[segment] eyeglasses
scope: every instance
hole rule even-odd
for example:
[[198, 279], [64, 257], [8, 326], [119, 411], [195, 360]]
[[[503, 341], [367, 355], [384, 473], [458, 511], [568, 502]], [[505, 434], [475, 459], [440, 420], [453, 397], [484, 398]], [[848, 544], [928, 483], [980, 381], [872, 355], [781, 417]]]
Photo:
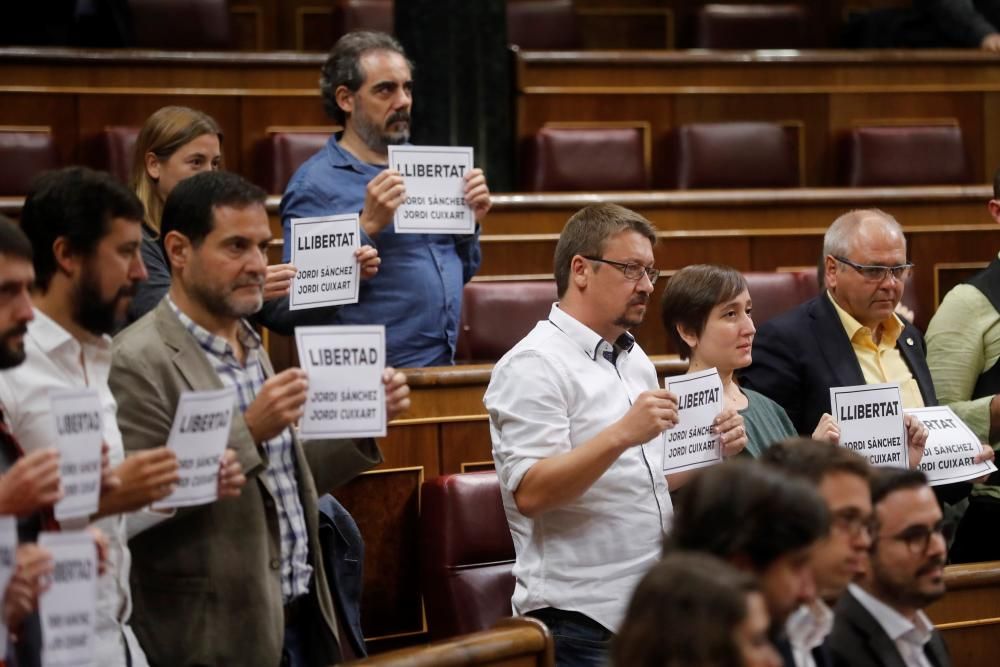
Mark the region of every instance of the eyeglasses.
[[599, 262], [611, 265], [620, 269], [623, 273], [626, 279], [634, 281], [641, 280], [644, 273], [651, 283], [655, 283], [660, 273], [659, 269], [644, 266], [637, 263], [625, 263], [592, 256], [583, 256], [587, 260]]
[[888, 536], [884, 538], [905, 543], [913, 555], [923, 554], [927, 551], [932, 534], [942, 535], [946, 543], [950, 541], [954, 533], [954, 523], [946, 523], [941, 519], [932, 526], [922, 525], [914, 525], [905, 529], [895, 536]]
[[893, 266], [873, 265], [861, 265], [839, 256], [832, 256], [835, 260], [851, 267], [857, 271], [865, 280], [873, 282], [883, 282], [890, 273], [895, 280], [901, 281], [905, 280], [914, 266], [912, 263], [907, 263]]
[[857, 538], [863, 531], [870, 537], [874, 536], [877, 527], [876, 518], [872, 515], [862, 515], [853, 509], [847, 509], [832, 513], [831, 522], [833, 526], [849, 535], [851, 538]]

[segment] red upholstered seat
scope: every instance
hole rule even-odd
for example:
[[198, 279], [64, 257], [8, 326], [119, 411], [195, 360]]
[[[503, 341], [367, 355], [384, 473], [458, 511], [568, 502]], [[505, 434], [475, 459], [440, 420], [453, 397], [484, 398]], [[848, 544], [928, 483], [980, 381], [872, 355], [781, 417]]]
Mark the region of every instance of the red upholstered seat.
[[571, 50], [580, 48], [580, 39], [577, 26], [573, 0], [508, 0], [506, 13], [508, 43], [525, 50]]
[[671, 131], [668, 147], [668, 164], [671, 173], [666, 186], [681, 189], [774, 188], [800, 186], [797, 141], [793, 129], [767, 122], [728, 122], [724, 123], [699, 123], [680, 126]]
[[59, 162], [54, 140], [50, 132], [18, 130], [0, 130], [0, 196], [20, 196], [28, 194], [33, 179], [42, 172], [59, 167]]
[[514, 586], [512, 568], [515, 555], [513, 543], [502, 504], [499, 482], [495, 471], [446, 475], [424, 482], [421, 491], [421, 578], [429, 635], [431, 639], [439, 639], [485, 629], [492, 626], [499, 618], [511, 615], [511, 598]]
[[817, 276], [814, 271], [808, 272], [744, 272], [753, 306], [753, 323], [758, 327], [774, 317], [783, 313], [815, 296], [818, 292]]
[[347, 33], [359, 30], [375, 31], [394, 34], [394, 5], [393, 0], [337, 0], [334, 5], [332, 17], [333, 21], [333, 34], [335, 39]]
[[288, 182], [302, 163], [325, 146], [331, 135], [330, 132], [283, 132], [270, 133], [258, 143], [256, 171], [256, 183], [272, 195], [283, 193]]
[[797, 49], [807, 47], [807, 16], [803, 6], [795, 4], [710, 4], [702, 7], [698, 13], [698, 24], [696, 47], [712, 49]]
[[552, 303], [557, 300], [555, 280], [536, 280], [532, 281], [476, 281], [468, 283], [464, 288], [460, 330], [455, 360], [467, 362], [494, 361], [499, 359], [533, 328], [537, 322], [547, 318]]
[[852, 187], [952, 184], [965, 184], [972, 181], [960, 126], [956, 124], [888, 126], [863, 126], [852, 129], [843, 139], [842, 181]]
[[538, 192], [557, 191], [632, 190], [649, 188], [649, 182], [645, 146], [645, 136], [642, 127], [571, 128], [557, 127], [543, 127], [530, 139], [525, 148], [522, 164], [522, 185], [525, 190]]
[[136, 142], [140, 128], [123, 126], [109, 126], [93, 138], [90, 144], [88, 163], [95, 168], [109, 172], [123, 183], [128, 183], [133, 159]]
[[129, 0], [136, 46], [146, 48], [197, 50], [202, 49], [231, 49], [232, 26], [227, 0]]

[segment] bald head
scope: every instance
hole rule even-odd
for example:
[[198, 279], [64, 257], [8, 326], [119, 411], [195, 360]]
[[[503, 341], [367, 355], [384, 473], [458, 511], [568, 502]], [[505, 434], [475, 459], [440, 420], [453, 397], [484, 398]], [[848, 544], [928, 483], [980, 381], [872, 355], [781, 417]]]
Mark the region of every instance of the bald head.
[[857, 268], [874, 266], [895, 267], [906, 263], [906, 240], [900, 225], [893, 217], [877, 209], [855, 210], [840, 216], [827, 231], [824, 240], [824, 275], [827, 288], [837, 304], [863, 325], [875, 330], [892, 315], [903, 294], [903, 278], [884, 272], [873, 271]]

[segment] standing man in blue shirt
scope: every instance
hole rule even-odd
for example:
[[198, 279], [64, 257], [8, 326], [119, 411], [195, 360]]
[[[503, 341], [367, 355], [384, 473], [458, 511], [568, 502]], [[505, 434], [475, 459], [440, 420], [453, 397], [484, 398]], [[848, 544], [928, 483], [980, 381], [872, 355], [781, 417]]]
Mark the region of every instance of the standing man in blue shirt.
[[[281, 203], [286, 262], [290, 257], [290, 219], [360, 211], [361, 243], [376, 247], [383, 262], [379, 275], [361, 284], [358, 304], [343, 306], [335, 317], [338, 324], [385, 324], [387, 340], [387, 366], [418, 367], [453, 364], [459, 321], [463, 286], [474, 275], [480, 263], [479, 226], [472, 235], [420, 234], [397, 234], [392, 223], [394, 214], [406, 197], [403, 179], [398, 171], [388, 168], [388, 146], [408, 143], [410, 134], [410, 112], [412, 105], [412, 67], [401, 46], [392, 36], [373, 32], [354, 32], [343, 36], [333, 48], [321, 72], [321, 93], [327, 114], [345, 129], [331, 136], [326, 146], [302, 165], [290, 181]], [[490, 208], [490, 193], [481, 169], [473, 169], [465, 175], [465, 198], [479, 221]]]

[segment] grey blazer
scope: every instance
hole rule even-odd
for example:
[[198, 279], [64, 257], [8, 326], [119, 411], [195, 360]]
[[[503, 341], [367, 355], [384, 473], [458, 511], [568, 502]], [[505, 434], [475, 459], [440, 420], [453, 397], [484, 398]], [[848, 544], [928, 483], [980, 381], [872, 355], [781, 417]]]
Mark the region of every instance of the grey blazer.
[[[284, 632], [284, 611], [279, 577], [281, 548], [275, 502], [260, 477], [268, 462], [264, 449], [254, 442], [241, 415], [235, 415], [228, 446], [235, 450], [248, 480], [240, 497], [177, 511], [173, 517], [133, 537], [130, 542], [133, 559], [131, 582], [134, 604], [132, 625], [152, 665], [173, 666], [195, 665], [272, 667], [280, 663]], [[181, 391], [224, 387], [201, 348], [164, 300], [155, 309], [115, 337], [110, 385], [119, 405], [118, 419], [127, 452], [163, 445], [166, 441]], [[308, 528], [310, 563], [315, 571], [311, 591], [316, 628], [308, 634], [315, 640], [309, 649], [319, 665], [338, 662], [334, 614], [318, 538], [317, 487], [326, 493], [381, 461], [381, 452], [372, 440], [315, 441], [304, 445], [294, 439], [299, 494]], [[267, 376], [274, 374], [265, 354], [264, 363]]]

